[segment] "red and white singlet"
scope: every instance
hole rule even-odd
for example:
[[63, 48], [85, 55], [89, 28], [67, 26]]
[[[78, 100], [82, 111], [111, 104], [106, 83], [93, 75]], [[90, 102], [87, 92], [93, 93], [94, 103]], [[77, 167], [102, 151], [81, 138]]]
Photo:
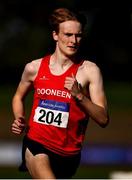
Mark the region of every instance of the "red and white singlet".
[[60, 75], [53, 75], [50, 71], [49, 66], [50, 54], [49, 56], [44, 57], [42, 61], [36, 78], [34, 81], [34, 89], [35, 89], [33, 106], [32, 109], [29, 121], [29, 129], [27, 135], [30, 139], [34, 140], [44, 145], [48, 149], [58, 154], [65, 156], [77, 154], [81, 149], [88, 121], [85, 114], [79, 107], [74, 99], [68, 90], [64, 88], [64, 82], [66, 77], [72, 75], [72, 72], [75, 76], [77, 71], [80, 64], [73, 64], [64, 74]]

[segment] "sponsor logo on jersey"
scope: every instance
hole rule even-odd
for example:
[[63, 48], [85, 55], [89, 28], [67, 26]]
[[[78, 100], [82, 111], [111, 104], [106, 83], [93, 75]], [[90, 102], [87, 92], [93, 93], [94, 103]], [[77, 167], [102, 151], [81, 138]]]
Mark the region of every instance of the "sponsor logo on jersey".
[[50, 79], [45, 76], [43, 76], [39, 78], [41, 79], [39, 80], [48, 80]]

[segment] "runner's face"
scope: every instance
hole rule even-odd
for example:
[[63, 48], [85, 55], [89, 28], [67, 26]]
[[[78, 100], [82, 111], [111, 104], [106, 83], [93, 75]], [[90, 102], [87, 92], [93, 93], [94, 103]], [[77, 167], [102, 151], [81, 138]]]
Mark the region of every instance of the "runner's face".
[[53, 37], [55, 41], [56, 39], [57, 45], [57, 50], [58, 50], [62, 53], [67, 56], [71, 56], [75, 55], [80, 45], [80, 42], [82, 38], [82, 27], [80, 23], [76, 21], [66, 21], [62, 23], [59, 26], [59, 31], [57, 35], [54, 31], [54, 35]]

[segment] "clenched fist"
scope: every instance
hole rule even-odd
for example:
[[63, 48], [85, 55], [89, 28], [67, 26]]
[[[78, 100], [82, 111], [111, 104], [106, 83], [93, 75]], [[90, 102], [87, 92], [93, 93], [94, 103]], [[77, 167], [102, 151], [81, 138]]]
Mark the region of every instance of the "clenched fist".
[[24, 130], [26, 126], [25, 119], [21, 117], [19, 118], [14, 120], [14, 123], [13, 121], [11, 129], [14, 134], [18, 134], [18, 135], [22, 133]]
[[72, 96], [75, 97], [81, 92], [81, 88], [83, 88], [81, 86], [77, 81], [74, 75], [73, 76], [73, 73], [71, 77], [66, 77], [65, 80], [64, 87], [70, 91]]

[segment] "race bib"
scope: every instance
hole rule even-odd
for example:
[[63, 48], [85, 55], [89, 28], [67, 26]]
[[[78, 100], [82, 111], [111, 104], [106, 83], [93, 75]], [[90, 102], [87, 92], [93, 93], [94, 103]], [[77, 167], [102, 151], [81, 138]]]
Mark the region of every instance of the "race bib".
[[69, 103], [55, 101], [53, 100], [40, 100], [38, 106], [35, 111], [34, 120], [35, 122], [43, 124], [57, 126], [57, 127], [66, 128], [68, 123], [69, 115]]

